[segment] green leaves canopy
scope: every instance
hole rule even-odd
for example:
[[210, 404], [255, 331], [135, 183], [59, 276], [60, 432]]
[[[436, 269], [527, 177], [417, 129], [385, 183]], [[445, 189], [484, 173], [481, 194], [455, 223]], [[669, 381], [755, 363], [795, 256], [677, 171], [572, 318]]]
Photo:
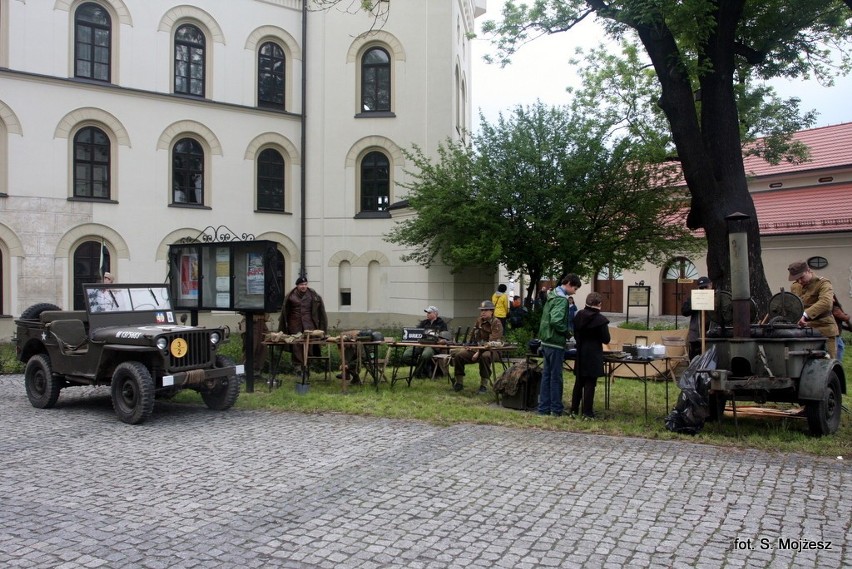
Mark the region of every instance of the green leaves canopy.
[[537, 105], [515, 108], [511, 116], [500, 115], [495, 125], [482, 119], [479, 133], [473, 136], [472, 148], [449, 140], [439, 148], [437, 160], [433, 162], [417, 147], [407, 155], [416, 167], [409, 172], [408, 203], [416, 215], [402, 220], [388, 235], [389, 240], [411, 249], [403, 258], [428, 266], [438, 259], [456, 271], [466, 267], [503, 265], [511, 272], [524, 272], [533, 283], [543, 276], [559, 276], [571, 271], [588, 278], [604, 267], [635, 268], [647, 261], [657, 261], [671, 254], [695, 250], [700, 244], [681, 223], [672, 223], [684, 210], [683, 194], [663, 190], [670, 174], [665, 167], [647, 163], [652, 150], [629, 138], [613, 139], [602, 125], [570, 113], [566, 108]]
[[[763, 308], [771, 296], [762, 265], [759, 227], [754, 205], [748, 190], [742, 155], [743, 138], [757, 127], [773, 137], [773, 144], [766, 147], [769, 157], [776, 160], [781, 154], [772, 154], [775, 142], [783, 142], [788, 129], [804, 122], [795, 118], [798, 110], [794, 103], [763, 105], [763, 93], [750, 82], [772, 77], [804, 77], [812, 74], [829, 85], [833, 73], [847, 73], [850, 61], [849, 40], [852, 35], [852, 0], [627, 0], [536, 0], [529, 4], [506, 3], [502, 23], [486, 22], [484, 32], [497, 34], [498, 60], [505, 63], [517, 48], [539, 35], [568, 31], [589, 16], [597, 17], [612, 37], [629, 39], [644, 48], [660, 86], [660, 95], [656, 103], [665, 115], [691, 197], [687, 225], [704, 229], [707, 236], [707, 262], [710, 279], [725, 287], [729, 271], [726, 216], [736, 211], [748, 215], [748, 252], [753, 296]], [[840, 49], [840, 62], [832, 62], [831, 47]], [[780, 152], [801, 155], [801, 149], [789, 148]], [[773, 125], [766, 121], [776, 112], [780, 120]]]

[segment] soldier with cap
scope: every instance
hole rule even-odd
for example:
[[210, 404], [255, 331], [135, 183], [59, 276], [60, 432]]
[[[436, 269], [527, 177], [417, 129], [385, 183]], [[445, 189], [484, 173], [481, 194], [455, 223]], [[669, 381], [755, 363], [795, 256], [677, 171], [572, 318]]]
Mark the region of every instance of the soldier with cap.
[[[295, 334], [309, 330], [327, 330], [328, 326], [327, 314], [321, 297], [315, 290], [308, 287], [308, 280], [305, 276], [301, 276], [296, 279], [296, 285], [287, 295], [284, 300], [279, 321], [279, 331], [289, 334]], [[296, 366], [303, 367], [305, 363], [302, 350], [296, 348], [293, 352], [293, 362]], [[313, 346], [317, 356], [319, 351], [319, 346]]]
[[[701, 354], [701, 311], [692, 311], [691, 301], [691, 297], [687, 296], [683, 303], [681, 312], [683, 316], [690, 317], [689, 328], [687, 338], [688, 352], [690, 361], [696, 356]], [[702, 276], [697, 281], [697, 285], [699, 289], [703, 290], [711, 288], [712, 283], [708, 277]]]
[[[465, 375], [465, 365], [478, 361], [480, 376], [480, 385], [478, 393], [482, 394], [487, 392], [487, 387], [491, 376], [493, 353], [489, 350], [473, 350], [465, 348], [458, 348], [451, 351], [455, 372], [455, 382], [452, 389], [460, 392], [463, 388], [463, 382]], [[494, 316], [495, 304], [489, 300], [479, 303], [480, 316], [475, 323], [473, 340], [480, 346], [492, 341], [498, 341], [503, 339], [503, 326], [500, 320]]]
[[805, 261], [797, 261], [790, 264], [788, 268], [788, 280], [792, 281], [791, 292], [801, 299], [804, 307], [804, 311], [798, 322], [798, 327], [810, 327], [816, 330], [826, 338], [826, 349], [831, 358], [836, 358], [837, 352], [836, 337], [838, 333], [838, 328], [832, 313], [834, 294], [832, 283], [828, 279], [815, 275]]
[[[435, 349], [431, 347], [418, 348], [408, 347], [403, 351], [403, 360], [406, 362], [412, 362], [416, 354], [417, 357], [417, 365], [415, 366], [419, 374], [427, 377], [431, 376], [432, 359], [435, 354]], [[431, 305], [423, 309], [427, 317], [420, 321], [417, 327], [423, 329], [425, 334], [433, 334], [436, 336], [442, 332], [447, 332], [448, 327], [445, 321], [440, 317], [438, 307]]]

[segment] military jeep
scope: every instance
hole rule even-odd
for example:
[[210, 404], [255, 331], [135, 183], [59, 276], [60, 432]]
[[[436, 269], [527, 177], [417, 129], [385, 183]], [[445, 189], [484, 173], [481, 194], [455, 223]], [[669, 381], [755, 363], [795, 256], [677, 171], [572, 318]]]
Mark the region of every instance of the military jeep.
[[183, 389], [196, 389], [209, 409], [224, 410], [232, 407], [238, 398], [244, 369], [226, 357], [217, 354], [218, 347], [227, 337], [228, 329], [186, 326], [177, 322], [166, 284], [84, 284], [85, 311], [67, 311], [47, 302], [31, 306], [16, 321], [16, 346], [18, 358], [25, 363], [25, 386], [29, 401], [35, 408], [51, 408], [56, 404], [62, 388], [75, 385], [110, 386], [113, 407], [120, 421], [131, 424], [142, 423], [151, 415], [156, 397], [168, 397]]

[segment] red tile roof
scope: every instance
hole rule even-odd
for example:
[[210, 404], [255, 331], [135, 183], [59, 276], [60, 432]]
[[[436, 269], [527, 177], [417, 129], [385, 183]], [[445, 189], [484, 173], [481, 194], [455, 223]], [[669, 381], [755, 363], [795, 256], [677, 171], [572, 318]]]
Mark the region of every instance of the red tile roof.
[[770, 164], [761, 158], [750, 156], [745, 157], [744, 163], [747, 176], [755, 177], [787, 174], [797, 172], [803, 172], [828, 168], [852, 167], [852, 122], [800, 131], [793, 135], [794, 139], [807, 145], [810, 149], [810, 161], [794, 164], [782, 162], [776, 165]]
[[[761, 235], [783, 235], [840, 232], [852, 232], [852, 181], [833, 184], [825, 184], [752, 192], [760, 228]], [[779, 178], [811, 172], [849, 171], [852, 167], [852, 122], [801, 131], [793, 135], [794, 139], [807, 145], [810, 150], [810, 161], [799, 163], [782, 162], [774, 166], [761, 158], [747, 156], [744, 160], [746, 175], [752, 178], [769, 177]]]
[[852, 231], [852, 182], [833, 185], [804, 187], [792, 189], [753, 193], [752, 196], [757, 213], [761, 235], [773, 235]]

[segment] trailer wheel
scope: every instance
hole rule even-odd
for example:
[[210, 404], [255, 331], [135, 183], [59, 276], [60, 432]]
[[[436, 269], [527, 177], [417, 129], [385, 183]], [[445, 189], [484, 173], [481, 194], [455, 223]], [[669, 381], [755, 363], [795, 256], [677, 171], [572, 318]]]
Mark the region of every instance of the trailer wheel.
[[50, 359], [47, 354], [38, 354], [30, 358], [25, 369], [25, 385], [27, 396], [33, 407], [45, 409], [54, 407], [59, 397], [62, 384], [62, 380], [53, 374]]
[[130, 424], [139, 424], [146, 420], [152, 413], [155, 399], [155, 384], [148, 370], [142, 363], [130, 361], [119, 364], [114, 371], [112, 378], [111, 391], [113, 406], [117, 417], [123, 422]]
[[[216, 410], [226, 410], [233, 406], [237, 400], [240, 392], [241, 376], [237, 375], [232, 375], [212, 389], [206, 388], [201, 389], [200, 392], [203, 400], [209, 409]], [[228, 367], [236, 365], [231, 359], [224, 356], [216, 356], [216, 368]]]
[[811, 434], [818, 437], [835, 433], [839, 428], [842, 406], [842, 397], [839, 379], [834, 371], [829, 371], [825, 394], [822, 400], [805, 403], [805, 407], [808, 424]]

